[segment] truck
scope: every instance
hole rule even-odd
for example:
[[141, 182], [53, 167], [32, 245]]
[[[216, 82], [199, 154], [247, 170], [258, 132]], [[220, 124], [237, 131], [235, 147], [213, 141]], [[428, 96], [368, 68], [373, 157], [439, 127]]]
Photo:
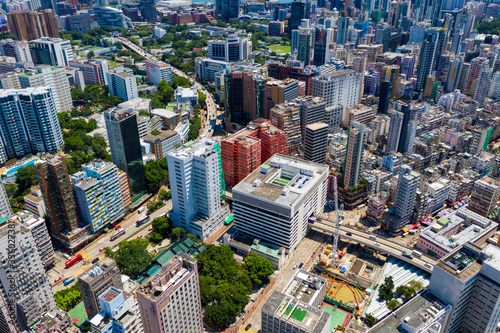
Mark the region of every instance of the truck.
[[309, 217], [308, 219], [308, 223], [314, 224], [313, 223], [315, 222], [315, 218], [313, 217]]
[[412, 254], [406, 251], [402, 251], [402, 255], [410, 259], [412, 259]]
[[418, 258], [421, 258], [422, 257], [422, 253], [418, 251], [414, 250], [412, 253], [412, 255]]

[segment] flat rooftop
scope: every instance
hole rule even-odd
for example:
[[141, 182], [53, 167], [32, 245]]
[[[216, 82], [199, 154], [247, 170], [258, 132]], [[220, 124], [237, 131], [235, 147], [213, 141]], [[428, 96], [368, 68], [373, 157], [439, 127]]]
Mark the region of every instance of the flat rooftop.
[[463, 282], [467, 281], [471, 277], [478, 273], [482, 266], [482, 264], [477, 260], [483, 249], [475, 244], [467, 243], [455, 252], [448, 255], [436, 263], [436, 265], [451, 275]]
[[110, 302], [119, 295], [119, 292], [111, 288], [104, 294], [99, 297], [108, 302]]
[[277, 154], [272, 157], [233, 188], [233, 195], [239, 193], [256, 197], [262, 200], [270, 201], [276, 204], [290, 207], [296, 202], [308, 195], [314, 186], [319, 182], [320, 176], [324, 173], [328, 172], [328, 166], [319, 164], [288, 156]]
[[313, 301], [315, 301], [320, 293], [321, 289], [325, 287], [327, 280], [321, 277], [303, 270], [299, 269], [294, 276], [287, 286], [284, 291], [285, 294], [291, 296], [300, 300], [307, 304], [312, 305]]

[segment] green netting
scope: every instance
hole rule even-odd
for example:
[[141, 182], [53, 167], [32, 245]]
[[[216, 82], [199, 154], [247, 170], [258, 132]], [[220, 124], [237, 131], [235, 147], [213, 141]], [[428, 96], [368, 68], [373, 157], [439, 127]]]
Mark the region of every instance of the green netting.
[[220, 147], [220, 143], [217, 142], [214, 146], [214, 150], [216, 151], [218, 155], [219, 167], [219, 171], [220, 185], [221, 183], [220, 190], [221, 200], [225, 200], [226, 198], [226, 190], [224, 176], [222, 164], [221, 153]]

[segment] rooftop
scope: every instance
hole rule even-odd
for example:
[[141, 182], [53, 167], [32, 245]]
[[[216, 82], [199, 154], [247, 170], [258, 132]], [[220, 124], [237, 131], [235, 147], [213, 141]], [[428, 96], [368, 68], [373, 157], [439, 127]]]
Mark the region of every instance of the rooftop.
[[178, 134], [177, 132], [169, 130], [165, 130], [167, 131], [162, 131], [160, 134], [156, 135], [150, 134], [144, 137], [144, 140], [150, 141], [154, 141], [153, 142], [159, 139], [161, 140], [170, 138]]
[[482, 250], [482, 248], [471, 243], [467, 243], [456, 251], [443, 258], [436, 263], [436, 265], [451, 275], [464, 282], [479, 272], [481, 268], [482, 264], [477, 260]]
[[307, 304], [312, 305], [317, 298], [321, 293], [320, 291], [326, 286], [327, 280], [319, 276], [300, 269], [298, 269], [293, 278], [285, 288], [284, 293], [297, 299]]

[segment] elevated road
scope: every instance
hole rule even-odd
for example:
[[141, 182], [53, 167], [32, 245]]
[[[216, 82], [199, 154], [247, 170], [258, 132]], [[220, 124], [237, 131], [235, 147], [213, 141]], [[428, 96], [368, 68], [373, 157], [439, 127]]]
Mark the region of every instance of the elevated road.
[[[412, 250], [398, 243], [375, 234], [370, 233], [350, 226], [340, 226], [340, 237], [344, 239], [362, 244], [380, 252], [385, 253], [414, 265], [425, 271], [431, 273], [436, 260], [436, 259], [423, 254], [419, 259], [415, 256], [409, 258], [402, 255], [403, 250], [410, 254]], [[334, 233], [335, 225], [333, 221], [322, 219], [322, 221], [316, 221], [315, 223], [309, 224], [309, 228], [332, 234]], [[377, 239], [370, 239], [370, 236], [375, 237]]]
[[[189, 80], [198, 90], [203, 92], [206, 96], [207, 119], [206, 120], [205, 125], [199, 134], [209, 137], [211, 137], [214, 131], [209, 131], [209, 124], [212, 119], [214, 122], [217, 118], [217, 111], [215, 102], [213, 97], [211, 93], [205, 90], [203, 86], [200, 83], [193, 80], [185, 73], [175, 67], [171, 66], [173, 74], [183, 77]], [[118, 40], [123, 43], [124, 46], [129, 49], [149, 60], [159, 60], [156, 56], [148, 52], [143, 48], [138, 46], [127, 39], [122, 37], [118, 37]]]

